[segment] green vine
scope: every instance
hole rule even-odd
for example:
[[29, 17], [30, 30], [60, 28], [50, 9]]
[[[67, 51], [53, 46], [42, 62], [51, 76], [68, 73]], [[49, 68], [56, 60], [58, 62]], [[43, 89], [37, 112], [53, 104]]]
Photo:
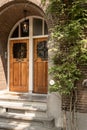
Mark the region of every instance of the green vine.
[[[50, 85], [50, 91], [58, 91], [62, 94], [69, 94], [74, 90], [76, 89], [75, 82], [80, 79], [81, 75], [80, 69], [77, 67], [80, 65], [87, 65], [87, 37], [86, 33], [87, 29], [87, 10], [85, 5], [87, 5], [86, 1], [84, 0], [69, 1], [68, 3], [63, 1], [64, 0], [49, 0], [50, 3], [47, 9], [47, 15], [51, 14], [52, 18], [53, 27], [51, 30], [51, 39], [52, 39], [54, 43], [53, 47], [52, 52], [54, 51], [54, 55], [52, 59], [53, 63], [53, 65], [50, 69], [50, 75], [51, 73], [54, 81], [54, 85]], [[56, 20], [56, 24], [55, 21], [53, 20]], [[54, 21], [54, 24], [53, 22]]]
[[[83, 65], [87, 66], [87, 0], [49, 0], [49, 4], [46, 11], [48, 21], [52, 22], [51, 23], [50, 35], [51, 47], [49, 51], [53, 54], [52, 60], [53, 64], [49, 71], [51, 76], [53, 79], [50, 85], [50, 91], [60, 92], [60, 93], [65, 100], [66, 95], [68, 95], [69, 101], [70, 106], [64, 106], [63, 110], [65, 110], [66, 111], [68, 107], [70, 110], [70, 130], [74, 130], [78, 129], [75, 127], [77, 127], [74, 123], [74, 114], [76, 109], [77, 97], [77, 89], [76, 82], [81, 79], [82, 74], [79, 66], [82, 65]], [[46, 1], [46, 0], [41, 0], [44, 2], [44, 6]], [[64, 130], [66, 130], [66, 126], [64, 126]]]

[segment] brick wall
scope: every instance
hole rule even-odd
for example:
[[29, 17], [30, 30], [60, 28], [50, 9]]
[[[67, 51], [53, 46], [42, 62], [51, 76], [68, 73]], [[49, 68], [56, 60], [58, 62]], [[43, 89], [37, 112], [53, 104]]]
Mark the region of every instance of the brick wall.
[[[0, 0], [0, 90], [1, 90], [6, 88], [7, 76], [7, 69], [8, 71], [7, 64], [7, 59], [5, 57], [5, 52], [8, 51], [7, 48], [8, 44], [8, 40], [9, 34], [11, 30], [14, 26], [20, 19], [24, 18], [23, 10], [24, 10], [26, 6], [26, 8], [28, 11], [27, 15], [29, 16], [33, 15], [40, 16], [44, 16], [44, 12], [42, 10], [44, 9], [41, 4], [41, 0]], [[41, 7], [43, 8], [40, 8]]]
[[[76, 84], [77, 89], [76, 94], [76, 101], [75, 105], [76, 109], [77, 112], [86, 113], [87, 113], [87, 88], [82, 86], [82, 83], [84, 79], [87, 79], [87, 66], [80, 66], [81, 72], [82, 70], [83, 78], [80, 79]], [[71, 95], [70, 97], [68, 96], [62, 96], [62, 109], [66, 109], [67, 111], [70, 110], [70, 99]], [[49, 54], [49, 69], [53, 64], [52, 59], [51, 59], [53, 56], [52, 47], [53, 49], [53, 44], [54, 40], [53, 42], [52, 39], [50, 41], [50, 35], [49, 37], [49, 46], [48, 44], [49, 48], [49, 52], [48, 50]], [[47, 16], [47, 21], [49, 29], [49, 31], [51, 27], [55, 25], [58, 19], [60, 19], [64, 20], [64, 17], [58, 18], [57, 19], [57, 20], [54, 19], [50, 13], [48, 17]], [[52, 76], [49, 75], [49, 80], [52, 79]], [[87, 35], [87, 30], [85, 32]], [[50, 30], [49, 33], [51, 33]], [[87, 8], [87, 5], [86, 6]]]
[[[76, 112], [87, 113], [87, 87], [84, 87], [82, 84], [84, 79], [87, 79], [87, 66], [80, 66], [80, 69], [82, 73], [82, 77], [76, 84], [77, 89], [76, 93], [76, 97], [74, 98], [76, 98], [75, 109]], [[69, 110], [70, 110], [70, 99], [71, 95], [70, 97], [68, 96], [63, 96], [62, 101], [62, 109]]]
[[4, 56], [3, 47], [1, 43], [0, 45], [0, 90], [2, 90], [6, 88], [6, 69], [7, 63], [5, 61]]

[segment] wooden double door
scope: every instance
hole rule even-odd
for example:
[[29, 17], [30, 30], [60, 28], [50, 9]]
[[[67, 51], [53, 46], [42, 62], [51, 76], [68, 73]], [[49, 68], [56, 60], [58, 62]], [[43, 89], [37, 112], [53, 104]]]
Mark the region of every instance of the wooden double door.
[[[29, 65], [30, 63], [30, 57], [32, 57], [28, 54], [32, 54], [32, 53], [29, 53], [29, 51], [33, 51], [33, 64], [32, 66], [33, 68], [33, 72], [30, 73], [33, 73], [33, 84], [32, 89], [34, 93], [47, 93], [48, 79], [48, 69], [47, 52], [47, 45], [45, 45], [47, 41], [47, 38], [37, 38], [33, 40], [33, 50], [30, 50], [30, 44], [28, 39], [15, 40], [11, 40], [10, 43], [10, 74], [9, 83], [10, 87], [9, 90], [15, 92], [29, 92], [29, 78], [31, 79], [29, 74], [31, 74], [28, 72], [32, 70]], [[41, 49], [43, 50], [43, 46], [44, 48], [45, 53], [46, 51], [46, 55], [44, 59], [42, 58], [44, 54], [43, 54], [44, 52], [42, 51], [41, 53]], [[41, 45], [41, 43], [42, 43], [44, 44]], [[40, 47], [39, 45], [40, 44]]]

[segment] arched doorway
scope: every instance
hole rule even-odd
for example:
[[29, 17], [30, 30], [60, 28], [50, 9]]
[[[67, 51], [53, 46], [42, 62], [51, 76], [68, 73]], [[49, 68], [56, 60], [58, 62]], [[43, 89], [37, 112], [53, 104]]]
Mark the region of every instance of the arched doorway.
[[8, 73], [9, 77], [9, 90], [13, 92], [26, 92], [43, 93], [47, 93], [48, 87], [48, 66], [47, 55], [48, 57], [47, 50], [48, 52], [47, 45], [47, 40], [48, 34], [47, 25], [45, 21], [42, 17], [30, 16], [31, 17], [27, 17], [27, 19], [28, 27], [29, 27], [27, 32], [24, 32], [22, 26], [24, 21], [23, 19], [18, 22], [14, 27], [11, 32], [9, 36], [9, 45], [8, 49], [9, 55], [9, 69]]

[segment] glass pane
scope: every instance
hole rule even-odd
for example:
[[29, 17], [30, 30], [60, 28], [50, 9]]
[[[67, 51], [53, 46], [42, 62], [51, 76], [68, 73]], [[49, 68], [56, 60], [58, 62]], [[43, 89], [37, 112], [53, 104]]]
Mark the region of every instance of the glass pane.
[[15, 38], [18, 37], [19, 31], [19, 26], [17, 26], [12, 35], [11, 38]]
[[43, 60], [47, 60], [48, 58], [48, 54], [47, 41], [40, 41], [42, 42], [38, 42], [37, 47], [37, 56], [41, 58]]
[[33, 34], [34, 36], [38, 35], [42, 35], [42, 20], [40, 19], [34, 18], [33, 21]]
[[13, 46], [13, 58], [19, 59], [26, 58], [27, 54], [27, 47], [26, 43], [15, 43]]
[[47, 35], [48, 33], [48, 28], [46, 22], [44, 20], [44, 34]]
[[25, 20], [27, 21], [24, 21], [20, 24], [21, 28], [21, 32], [20, 30], [21, 34], [21, 37], [28, 37], [29, 35], [29, 20]]

